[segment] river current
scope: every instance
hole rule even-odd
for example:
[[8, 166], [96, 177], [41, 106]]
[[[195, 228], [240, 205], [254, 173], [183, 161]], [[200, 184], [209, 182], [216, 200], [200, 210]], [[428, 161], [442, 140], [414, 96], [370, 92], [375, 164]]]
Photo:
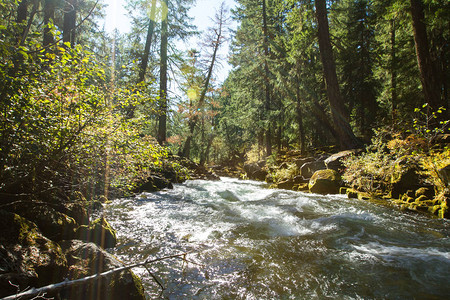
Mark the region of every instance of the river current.
[[[417, 214], [410, 214], [375, 203], [346, 198], [340, 195], [325, 196], [284, 190], [267, 189], [263, 183], [226, 178], [216, 181], [193, 180], [175, 186], [173, 190], [166, 190], [155, 193], [144, 193], [132, 198], [115, 200], [106, 209], [107, 218], [118, 232], [119, 246], [112, 253], [127, 263], [187, 252], [187, 262], [179, 259], [169, 259], [149, 265], [149, 270], [135, 267], [134, 272], [142, 278], [148, 298], [177, 299], [449, 299], [450, 291], [450, 221], [433, 219]], [[155, 281], [149, 271], [164, 285], [164, 292]]]

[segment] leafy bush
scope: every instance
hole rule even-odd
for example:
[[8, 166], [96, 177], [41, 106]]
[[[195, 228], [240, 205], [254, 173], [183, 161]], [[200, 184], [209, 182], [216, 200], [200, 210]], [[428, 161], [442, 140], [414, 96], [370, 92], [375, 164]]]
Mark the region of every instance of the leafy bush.
[[400, 134], [394, 134], [386, 130], [376, 130], [372, 140], [372, 144], [368, 146], [365, 153], [357, 156], [351, 156], [344, 161], [345, 171], [342, 178], [353, 188], [373, 194], [381, 193], [390, 190], [391, 180], [394, 176], [398, 177], [398, 173], [402, 173], [407, 171], [408, 165], [414, 163], [418, 158], [413, 154], [415, 149], [420, 148], [422, 142], [419, 138], [412, 136], [402, 139]]
[[70, 48], [58, 48], [51, 52], [39, 52], [27, 57], [27, 66], [19, 68], [14, 63], [16, 59], [13, 54], [6, 54], [1, 61], [0, 82], [4, 85], [1, 92], [0, 163], [0, 195], [5, 199], [22, 195], [33, 195], [42, 200], [51, 199], [54, 194], [68, 198], [79, 191], [87, 197], [102, 195], [112, 187], [114, 192], [122, 193], [132, 189], [137, 182], [147, 177], [151, 171], [162, 167], [168, 155], [167, 150], [159, 146], [152, 137], [141, 134], [146, 121], [144, 116], [128, 119], [126, 115], [126, 108], [137, 103], [153, 101], [142, 86], [131, 89], [116, 89], [113, 94], [108, 88], [103, 65], [89, 52], [80, 47]]

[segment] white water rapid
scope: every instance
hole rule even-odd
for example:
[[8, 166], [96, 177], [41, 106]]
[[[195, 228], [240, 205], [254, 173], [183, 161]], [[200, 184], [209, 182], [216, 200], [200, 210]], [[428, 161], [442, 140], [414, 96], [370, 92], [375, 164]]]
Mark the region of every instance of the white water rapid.
[[166, 260], [150, 266], [151, 271], [165, 286], [163, 293], [145, 268], [133, 269], [143, 280], [149, 298], [176, 299], [446, 299], [450, 294], [450, 222], [398, 211], [392, 208], [369, 202], [356, 200], [337, 195], [325, 196], [282, 190], [267, 189], [263, 183], [226, 178], [216, 182], [197, 180], [174, 186], [174, 190], [166, 190], [156, 193], [145, 193], [132, 198], [115, 200], [106, 209], [107, 218], [118, 232], [119, 245], [112, 253], [128, 263], [180, 253], [187, 252], [188, 263], [175, 259]]

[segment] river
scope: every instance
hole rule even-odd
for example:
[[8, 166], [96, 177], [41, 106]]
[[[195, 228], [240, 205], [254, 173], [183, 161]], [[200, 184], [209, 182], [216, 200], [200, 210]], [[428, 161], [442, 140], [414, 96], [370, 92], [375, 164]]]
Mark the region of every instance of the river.
[[264, 183], [226, 178], [216, 181], [193, 180], [175, 186], [173, 190], [140, 194], [133, 198], [114, 200], [106, 209], [107, 218], [118, 233], [119, 245], [112, 253], [125, 262], [134, 262], [186, 252], [188, 263], [178, 259], [170, 259], [150, 265], [149, 269], [166, 287], [163, 293], [145, 268], [135, 268], [134, 272], [142, 278], [149, 298], [176, 299], [448, 299], [450, 292], [450, 224], [448, 220], [433, 219], [417, 214], [410, 214], [375, 203], [346, 198], [340, 195], [325, 196], [284, 190], [267, 189]]

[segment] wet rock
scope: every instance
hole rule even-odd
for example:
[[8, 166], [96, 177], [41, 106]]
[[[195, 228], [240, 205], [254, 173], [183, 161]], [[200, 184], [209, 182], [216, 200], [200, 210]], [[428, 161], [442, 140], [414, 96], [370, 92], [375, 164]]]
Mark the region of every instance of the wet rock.
[[115, 247], [117, 240], [115, 231], [107, 221], [103, 218], [99, 218], [93, 222], [89, 225], [83, 225], [79, 227], [76, 234], [77, 238], [83, 241], [87, 241], [92, 242], [105, 249]]
[[323, 194], [338, 194], [341, 183], [341, 177], [338, 172], [330, 169], [324, 170], [319, 170], [314, 173], [309, 182], [309, 188], [310, 192], [314, 193]]
[[[130, 270], [120, 272], [116, 272], [111, 275], [92, 282], [86, 285], [72, 287], [61, 292], [63, 299], [80, 300], [84, 299], [99, 300], [125, 300], [123, 299], [138, 300], [145, 299], [144, 291], [141, 280]], [[73, 280], [100, 273], [117, 268], [121, 267], [124, 265], [113, 256], [97, 246], [95, 243], [88, 243], [78, 240], [62, 241], [61, 243], [64, 253], [70, 266], [68, 274], [69, 279]]]
[[280, 182], [277, 184], [277, 188], [282, 189], [292, 190], [294, 186], [294, 184], [295, 184], [293, 180], [288, 180]]
[[151, 175], [153, 176], [148, 177], [146, 181], [137, 187], [134, 191], [135, 193], [148, 192], [155, 192], [163, 189], [166, 188], [172, 189], [173, 188], [173, 184], [167, 179], [156, 175]]
[[301, 166], [300, 171], [301, 176], [302, 176], [305, 178], [311, 178], [312, 176], [316, 171], [326, 169], [326, 165], [325, 165], [324, 161], [320, 160], [321, 161], [315, 161], [306, 163]]
[[16, 214], [0, 210], [0, 297], [8, 296], [17, 292], [16, 288], [12, 286], [9, 282], [18, 285], [21, 291], [28, 287], [40, 287], [57, 282], [62, 281], [68, 269], [67, 262], [59, 245], [46, 237], [40, 232], [35, 224]]

